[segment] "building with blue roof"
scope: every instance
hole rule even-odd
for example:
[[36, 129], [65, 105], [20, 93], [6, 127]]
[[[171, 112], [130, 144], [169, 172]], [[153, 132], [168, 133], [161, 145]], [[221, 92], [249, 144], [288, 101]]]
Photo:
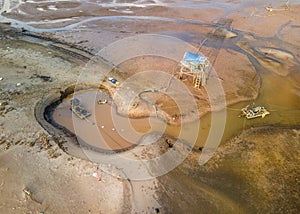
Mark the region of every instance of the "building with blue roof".
[[193, 81], [194, 87], [198, 88], [205, 85], [207, 80], [209, 63], [207, 59], [207, 57], [196, 54], [189, 52], [185, 52], [185, 53], [181, 62], [181, 66], [179, 74], [179, 78], [181, 79], [185, 76], [183, 75], [191, 76], [193, 77]]

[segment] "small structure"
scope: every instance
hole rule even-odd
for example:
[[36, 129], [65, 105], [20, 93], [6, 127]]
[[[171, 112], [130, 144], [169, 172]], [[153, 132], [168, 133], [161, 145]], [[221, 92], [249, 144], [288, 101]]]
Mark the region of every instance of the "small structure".
[[181, 62], [181, 66], [179, 74], [179, 79], [182, 79], [184, 74], [185, 75], [192, 76], [193, 78], [193, 83], [195, 88], [206, 85], [206, 83], [208, 75], [208, 71], [209, 63], [207, 59], [207, 57], [196, 54], [189, 52], [185, 52], [184, 56]]
[[70, 101], [71, 105], [71, 108], [70, 108], [72, 112], [74, 112], [76, 116], [77, 116], [81, 119], [84, 119], [91, 115], [91, 113], [84, 109], [84, 107], [80, 105], [80, 101], [76, 98], [74, 98]]
[[139, 103], [138, 102], [134, 102], [131, 106], [132, 109], [136, 109], [139, 105]]
[[107, 103], [107, 100], [105, 99], [100, 99], [100, 101], [99, 99], [97, 103], [100, 104], [98, 105], [105, 104]]
[[261, 106], [256, 106], [255, 108], [254, 104], [250, 104], [245, 107], [241, 109], [241, 115], [239, 116], [244, 117], [248, 118], [246, 119], [251, 119], [255, 118], [260, 117], [264, 118], [266, 115], [270, 114], [265, 108]]

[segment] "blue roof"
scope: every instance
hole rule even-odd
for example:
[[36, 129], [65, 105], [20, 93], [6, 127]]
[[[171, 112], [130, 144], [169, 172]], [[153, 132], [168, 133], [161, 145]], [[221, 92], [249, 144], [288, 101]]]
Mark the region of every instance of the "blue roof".
[[183, 59], [184, 64], [195, 64], [193, 65], [205, 64], [205, 61], [208, 59], [204, 56], [198, 55], [199, 54], [194, 54], [190, 52], [185, 52]]

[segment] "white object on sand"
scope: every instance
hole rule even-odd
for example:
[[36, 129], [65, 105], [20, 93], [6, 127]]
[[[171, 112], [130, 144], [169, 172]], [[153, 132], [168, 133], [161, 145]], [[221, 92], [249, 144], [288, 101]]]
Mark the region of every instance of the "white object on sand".
[[94, 172], [92, 175], [92, 176], [97, 178], [98, 182], [101, 182], [101, 174], [97, 172]]

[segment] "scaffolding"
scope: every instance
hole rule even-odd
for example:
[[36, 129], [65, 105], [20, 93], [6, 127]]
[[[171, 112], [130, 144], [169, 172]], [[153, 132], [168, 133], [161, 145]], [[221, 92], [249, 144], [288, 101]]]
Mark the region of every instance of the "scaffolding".
[[196, 54], [188, 52], [185, 52], [184, 56], [181, 62], [180, 61], [181, 66], [179, 74], [179, 79], [183, 79], [183, 75], [192, 76], [193, 80], [194, 88], [198, 88], [207, 84], [206, 83], [208, 75], [208, 71], [209, 63], [206, 57]]

